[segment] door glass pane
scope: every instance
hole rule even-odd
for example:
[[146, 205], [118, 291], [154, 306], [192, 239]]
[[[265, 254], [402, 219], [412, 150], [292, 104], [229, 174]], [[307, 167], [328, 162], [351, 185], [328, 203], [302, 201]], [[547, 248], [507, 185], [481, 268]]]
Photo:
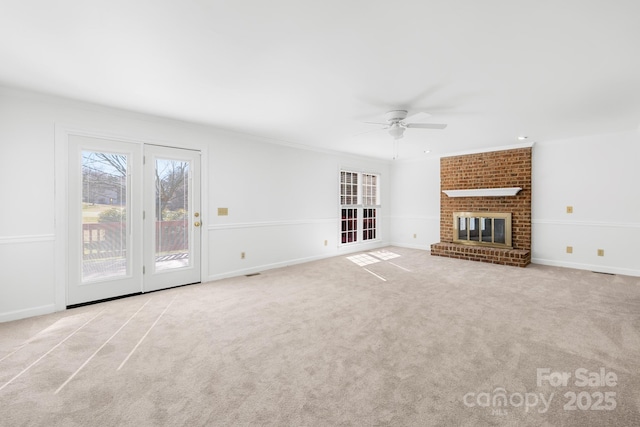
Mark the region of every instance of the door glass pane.
[[129, 266], [127, 252], [128, 229], [126, 217], [128, 196], [127, 179], [128, 160], [126, 155], [121, 154], [89, 151], [82, 151], [82, 282], [115, 278], [128, 275]]
[[376, 222], [376, 209], [372, 208], [363, 209], [363, 240], [371, 240], [376, 238], [376, 231], [377, 227]]
[[466, 240], [468, 239], [467, 232], [467, 223], [468, 219], [464, 217], [459, 217], [458, 220], [458, 240]]
[[505, 228], [505, 219], [501, 218], [495, 218], [494, 221], [494, 242], [496, 243], [500, 243], [504, 244], [506, 243], [505, 239], [506, 235]]
[[491, 233], [492, 229], [491, 223], [492, 225], [492, 219], [490, 218], [481, 218], [481, 241], [484, 242], [491, 243], [492, 241], [492, 237]]
[[480, 218], [474, 217], [470, 218], [469, 219], [469, 240], [475, 241], [479, 241], [480, 230]]
[[358, 217], [356, 208], [342, 208], [341, 233], [341, 243], [349, 243], [357, 241], [357, 219]]
[[155, 193], [155, 219], [156, 223], [155, 232], [155, 267], [156, 271], [180, 268], [190, 266], [190, 238], [189, 187], [189, 176], [190, 162], [171, 159], [156, 159]]

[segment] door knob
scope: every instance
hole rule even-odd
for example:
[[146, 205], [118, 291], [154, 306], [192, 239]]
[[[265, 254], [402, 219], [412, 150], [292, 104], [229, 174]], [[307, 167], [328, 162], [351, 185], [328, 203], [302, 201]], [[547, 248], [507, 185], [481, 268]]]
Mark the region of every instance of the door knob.
[[196, 221], [194, 224], [195, 227], [199, 227], [201, 224], [200, 222]]

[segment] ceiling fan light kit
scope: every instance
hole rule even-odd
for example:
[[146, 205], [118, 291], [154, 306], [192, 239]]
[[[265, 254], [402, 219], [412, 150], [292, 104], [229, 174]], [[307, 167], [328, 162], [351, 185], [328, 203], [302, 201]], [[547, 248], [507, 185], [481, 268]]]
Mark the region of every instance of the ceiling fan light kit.
[[404, 136], [405, 127], [404, 127], [397, 123], [394, 123], [389, 127], [388, 132], [395, 140], [400, 139]]

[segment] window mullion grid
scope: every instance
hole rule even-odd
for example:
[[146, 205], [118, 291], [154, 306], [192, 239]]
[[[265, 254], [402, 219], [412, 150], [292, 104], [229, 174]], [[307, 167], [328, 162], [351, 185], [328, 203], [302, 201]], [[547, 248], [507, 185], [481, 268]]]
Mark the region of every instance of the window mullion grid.
[[358, 232], [357, 228], [358, 216], [357, 206], [355, 206], [354, 201], [357, 202], [358, 193], [357, 180], [358, 178], [356, 173], [347, 171], [341, 171], [341, 184], [340, 193], [341, 213], [341, 243], [351, 243], [357, 241]]
[[362, 236], [362, 241], [376, 239], [377, 235], [377, 212], [379, 205], [379, 197], [378, 176], [373, 174], [368, 174], [357, 172], [341, 171], [340, 179], [341, 183], [340, 191], [341, 215], [341, 243], [353, 243], [359, 241], [359, 236]]

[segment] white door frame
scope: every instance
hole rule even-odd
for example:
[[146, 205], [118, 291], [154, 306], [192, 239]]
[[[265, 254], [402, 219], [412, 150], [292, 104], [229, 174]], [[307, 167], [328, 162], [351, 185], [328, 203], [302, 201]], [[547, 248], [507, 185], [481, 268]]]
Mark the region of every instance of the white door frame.
[[[68, 264], [68, 188], [69, 182], [68, 178], [69, 136], [74, 135], [114, 140], [139, 144], [148, 144], [196, 150], [201, 151], [201, 175], [200, 179], [201, 203], [201, 215], [206, 224], [208, 200], [208, 146], [204, 143], [193, 142], [188, 144], [156, 139], [152, 139], [145, 135], [141, 136], [123, 135], [119, 133], [106, 131], [102, 129], [88, 128], [84, 125], [76, 125], [64, 123], [55, 123], [54, 130], [54, 162], [55, 216], [54, 220], [55, 236], [55, 249], [54, 260], [55, 264], [54, 297], [55, 311], [64, 311], [67, 306], [67, 284], [69, 279]], [[208, 235], [205, 227], [202, 231], [201, 248], [201, 280], [206, 281], [208, 277]]]

